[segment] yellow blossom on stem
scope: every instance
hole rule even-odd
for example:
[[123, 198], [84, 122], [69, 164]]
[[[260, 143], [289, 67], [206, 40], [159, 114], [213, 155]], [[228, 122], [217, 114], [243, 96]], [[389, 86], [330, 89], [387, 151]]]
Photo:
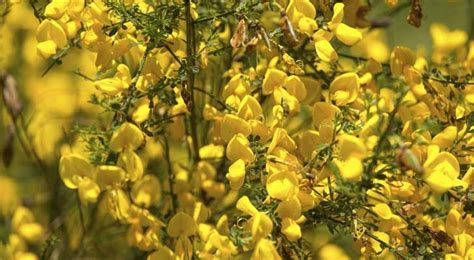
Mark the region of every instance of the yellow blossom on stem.
[[433, 190], [437, 193], [443, 193], [454, 187], [459, 186], [464, 186], [463, 182], [459, 179], [458, 179], [460, 168], [459, 164], [456, 158], [451, 153], [447, 152], [439, 152], [439, 146], [430, 146], [428, 150], [428, 157], [423, 165], [424, 171], [424, 179]]

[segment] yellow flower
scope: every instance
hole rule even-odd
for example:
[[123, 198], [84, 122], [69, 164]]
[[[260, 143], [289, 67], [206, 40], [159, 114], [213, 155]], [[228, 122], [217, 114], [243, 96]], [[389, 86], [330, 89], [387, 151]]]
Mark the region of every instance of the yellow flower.
[[188, 237], [194, 235], [198, 231], [196, 223], [192, 217], [187, 214], [183, 212], [178, 212], [178, 213], [174, 215], [171, 219], [168, 224], [167, 231], [168, 235], [172, 237], [176, 237], [183, 236]]
[[298, 149], [299, 151], [303, 157], [304, 161], [308, 161], [313, 157], [313, 153], [316, 149], [318, 144], [328, 143], [331, 141], [329, 140], [325, 140], [325, 138], [321, 136], [319, 132], [317, 131], [312, 130], [308, 130], [308, 131], [303, 132], [298, 141]]
[[229, 168], [229, 172], [226, 174], [226, 178], [229, 180], [230, 184], [232, 190], [239, 190], [242, 185], [243, 185], [245, 178], [245, 172], [246, 174], [245, 167], [245, 162], [241, 159], [239, 159], [233, 163]]
[[255, 120], [249, 120], [249, 124], [251, 125], [252, 129], [252, 135], [261, 137], [260, 138], [261, 143], [265, 143], [272, 137], [270, 129], [261, 121]]
[[289, 93], [288, 92], [284, 87], [281, 87], [277, 88], [272, 92], [273, 96], [274, 103], [279, 105], [281, 104], [285, 104], [290, 115], [294, 115], [300, 111], [300, 104], [297, 98]]
[[410, 182], [404, 181], [399, 181], [395, 182], [392, 182], [391, 186], [390, 184], [392, 194], [395, 196], [398, 196], [406, 199], [414, 195], [416, 188]]
[[254, 241], [257, 241], [265, 237], [270, 234], [273, 228], [273, 223], [271, 219], [263, 212], [259, 212], [251, 202], [247, 196], [243, 196], [237, 201], [236, 208], [252, 217], [245, 224], [246, 228], [250, 230]]
[[325, 39], [315, 40], [315, 49], [318, 56], [322, 61], [328, 62], [332, 61], [337, 60], [338, 56], [337, 53], [332, 46], [328, 40]]
[[238, 112], [237, 113], [238, 117], [239, 117], [245, 120], [256, 119], [261, 119], [263, 116], [263, 112], [261, 107], [259, 103], [253, 96], [247, 95], [242, 99], [242, 100], [239, 106]]
[[138, 155], [130, 149], [126, 149], [125, 151], [121, 153], [118, 160], [117, 165], [125, 170], [127, 174], [127, 179], [131, 181], [132, 182], [134, 182], [140, 179], [143, 175], [144, 170], [142, 161]]
[[153, 175], [145, 175], [144, 177], [133, 184], [131, 192], [131, 197], [134, 202], [138, 205], [147, 208], [157, 204], [159, 202], [161, 195], [161, 189], [159, 180]]
[[[382, 247], [381, 243], [376, 240], [372, 238], [370, 238], [371, 249], [374, 250], [372, 251], [378, 255], [381, 254], [381, 255], [385, 255], [388, 250], [387, 248], [382, 249]], [[387, 233], [383, 232], [376, 231], [372, 233], [374, 234], [373, 235], [379, 239], [379, 241], [382, 241], [387, 244], [390, 244], [390, 237]]]
[[78, 154], [70, 154], [61, 157], [59, 165], [59, 173], [62, 180], [67, 187], [71, 189], [78, 189], [81, 200], [83, 203], [88, 202], [95, 202], [97, 199], [100, 192], [100, 188], [95, 181], [96, 176], [96, 172], [94, 168], [90, 164], [87, 159]]
[[[385, 35], [385, 30], [372, 28], [364, 33], [363, 39], [351, 48], [355, 55], [359, 55], [365, 57], [370, 57], [372, 63], [377, 60], [377, 70], [373, 70], [369, 69], [368, 71], [375, 74], [375, 71], [381, 72], [381, 67], [379, 62], [386, 62], [390, 55], [390, 50], [386, 42]], [[374, 65], [368, 64], [368, 68]]]
[[382, 219], [387, 220], [392, 218], [392, 213], [390, 208], [387, 204], [383, 203], [379, 203], [374, 206], [373, 206], [372, 210]]
[[283, 219], [286, 218], [290, 218], [294, 220], [297, 220], [301, 215], [302, 210], [302, 206], [298, 198], [297, 197], [293, 197], [288, 200], [282, 201], [279, 204], [276, 210], [277, 213], [279, 217]]
[[262, 212], [259, 212], [253, 216], [252, 217], [249, 222], [247, 222], [250, 226], [250, 228], [252, 235], [254, 241], [258, 241], [263, 238], [264, 238], [269, 234], [270, 234], [273, 228], [273, 223], [271, 219], [266, 214]]
[[225, 214], [218, 219], [218, 220], [216, 224], [216, 229], [220, 234], [227, 235], [229, 234], [229, 225], [228, 216]]
[[338, 107], [326, 102], [316, 102], [313, 106], [312, 114], [313, 122], [314, 126], [318, 129], [323, 121], [326, 120], [333, 121], [335, 117], [336, 113], [340, 112], [340, 110]]
[[234, 162], [240, 159], [241, 159], [246, 163], [250, 163], [254, 161], [255, 160], [255, 156], [253, 152], [249, 146], [249, 142], [247, 138], [242, 134], [238, 134], [234, 135], [234, 136], [229, 142], [227, 146], [226, 152], [226, 156], [230, 161]]
[[344, 251], [343, 249], [342, 249], [338, 246], [334, 244], [325, 244], [319, 251], [319, 259], [322, 260], [330, 260], [334, 259], [343, 260], [348, 260], [350, 259]]
[[400, 46], [396, 46], [393, 50], [390, 57], [390, 66], [392, 74], [396, 76], [402, 75], [403, 72], [406, 66], [412, 66], [415, 64], [416, 58], [415, 54], [408, 48]]
[[246, 137], [247, 136], [251, 134], [252, 130], [250, 124], [245, 120], [237, 116], [230, 114], [226, 114], [223, 119], [221, 125], [221, 136], [224, 141], [228, 142], [237, 134], [241, 134]]
[[171, 260], [177, 260], [179, 259], [172, 250], [167, 247], [162, 245], [157, 251], [155, 251], [149, 255], [148, 254], [147, 260], [160, 260], [164, 259]]
[[474, 250], [473, 239], [471, 235], [469, 234], [464, 233], [462, 234], [456, 235], [454, 236], [455, 246], [455, 253], [449, 254], [446, 255], [446, 259], [470, 259], [474, 258]]
[[271, 240], [265, 239], [261, 239], [257, 244], [253, 254], [251, 258], [253, 260], [260, 260], [264, 259], [269, 260], [280, 260], [282, 259], [279, 255], [276, 249]]
[[338, 136], [338, 146], [340, 147], [339, 158], [339, 159], [344, 160], [346, 160], [350, 158], [350, 157], [354, 157], [360, 159], [364, 159], [367, 155], [367, 150], [365, 146], [364, 141], [357, 137], [352, 135], [345, 134]]
[[43, 237], [44, 233], [44, 228], [40, 224], [36, 223], [32, 212], [28, 208], [20, 206], [15, 211], [11, 220], [12, 227], [22, 238], [31, 243], [36, 243], [40, 242]]
[[96, 182], [91, 179], [87, 178], [85, 178], [79, 183], [78, 188], [80, 201], [83, 203], [89, 202], [94, 203], [96, 202], [99, 195], [101, 191], [100, 188]]
[[334, 31], [335, 35], [339, 40], [345, 44], [350, 46], [355, 44], [362, 39], [362, 35], [360, 31], [345, 24], [344, 23], [340, 23], [335, 27]]
[[439, 152], [439, 146], [430, 146], [428, 149], [428, 157], [423, 166], [424, 170], [424, 179], [434, 192], [439, 193], [443, 193], [454, 187], [459, 186], [464, 186], [463, 182], [460, 180], [458, 178], [460, 171], [460, 167], [458, 162], [455, 156], [448, 152]]
[[462, 47], [466, 42], [468, 38], [466, 32], [461, 30], [457, 30], [449, 31], [449, 28], [442, 24], [437, 23], [433, 23], [430, 27], [430, 32], [433, 40], [433, 44], [435, 49], [443, 52], [448, 52], [455, 49]]
[[336, 3], [333, 8], [334, 13], [331, 22], [328, 24], [330, 29], [334, 32], [335, 36], [342, 42], [347, 45], [353, 45], [362, 39], [362, 35], [360, 31], [347, 25], [342, 22], [344, 15], [344, 3]]
[[466, 232], [466, 227], [465, 222], [462, 215], [460, 211], [454, 208], [453, 208], [451, 209], [450, 209], [446, 218], [445, 229], [445, 230], [448, 234], [452, 236]]
[[236, 208], [245, 213], [251, 216], [257, 215], [258, 211], [253, 204], [252, 204], [247, 196], [243, 196], [238, 200], [236, 204]]
[[271, 154], [276, 147], [281, 147], [290, 152], [294, 151], [297, 147], [295, 141], [290, 137], [285, 129], [281, 128], [277, 128], [273, 134], [273, 138], [268, 148], [267, 153]]
[[464, 182], [470, 186], [474, 186], [474, 167], [471, 166], [467, 171], [465, 175], [463, 176], [462, 181]]
[[[227, 236], [219, 234], [215, 229], [210, 228], [209, 234], [205, 237], [201, 236], [201, 240], [206, 241], [203, 251], [199, 252], [199, 257], [204, 259], [213, 258], [218, 258], [229, 259], [233, 255], [237, 254], [238, 252], [237, 248]], [[200, 225], [200, 228], [204, 226]]]
[[343, 179], [347, 181], [359, 181], [361, 178], [363, 171], [363, 165], [361, 160], [355, 157], [349, 157], [348, 159], [344, 160], [340, 160], [336, 159], [334, 160], [339, 170], [339, 172]]
[[196, 202], [194, 206], [193, 214], [193, 218], [194, 220], [197, 224], [206, 222], [206, 221], [210, 216], [210, 210], [201, 202]]
[[458, 133], [458, 130], [456, 126], [448, 126], [435, 136], [433, 138], [431, 144], [439, 146], [441, 150], [443, 150], [450, 147], [457, 137]]
[[144, 138], [143, 134], [139, 128], [133, 124], [126, 122], [117, 129], [112, 136], [109, 147], [112, 150], [116, 152], [120, 152], [128, 148], [128, 149], [135, 150], [144, 142]]
[[270, 197], [284, 201], [292, 198], [298, 194], [299, 190], [298, 184], [298, 180], [295, 173], [287, 171], [283, 171], [281, 172], [275, 173], [269, 176], [266, 182], [266, 188]]
[[206, 145], [200, 148], [199, 151], [200, 158], [205, 159], [212, 159], [219, 158], [223, 157], [225, 148], [221, 145], [209, 144], [210, 145]]
[[68, 188], [73, 189], [77, 189], [78, 186], [82, 178], [87, 177], [93, 179], [94, 168], [90, 165], [89, 161], [81, 155], [77, 154], [70, 154], [62, 157], [59, 161], [59, 174], [64, 183]]
[[296, 221], [290, 218], [285, 218], [282, 220], [281, 227], [282, 233], [287, 237], [289, 241], [295, 241], [302, 237], [301, 231], [301, 227], [296, 223]]
[[360, 81], [358, 75], [355, 73], [349, 72], [351, 73], [346, 73], [339, 76], [334, 79], [330, 85], [329, 91], [330, 95], [330, 99], [335, 101], [336, 105], [341, 106], [354, 102], [358, 95], [360, 87]]
[[378, 103], [378, 107], [379, 107], [381, 111], [389, 113], [389, 112], [393, 111], [394, 107], [394, 104], [393, 99], [396, 95], [394, 91], [390, 89], [386, 88], [382, 88], [380, 91], [380, 99]]
[[175, 250], [174, 251], [180, 260], [181, 259], [191, 259], [191, 257], [193, 254], [193, 246], [190, 240], [187, 236], [179, 236], [176, 242]]
[[36, 37], [38, 42], [37, 46], [37, 50], [39, 55], [46, 59], [53, 55], [55, 55], [58, 49], [64, 48], [67, 44], [67, 39], [66, 34], [64, 30], [58, 22], [48, 19], [44, 19], [38, 27], [36, 33]]
[[53, 0], [46, 6], [44, 13], [44, 15], [48, 17], [56, 20], [62, 17], [64, 13], [65, 13], [69, 3], [69, 1]]
[[277, 69], [268, 69], [265, 74], [265, 76], [262, 85], [262, 92], [264, 95], [268, 95], [272, 93], [276, 89], [284, 85], [285, 80], [287, 76], [285, 72], [282, 71]]
[[307, 94], [305, 85], [301, 79], [300, 77], [293, 75], [288, 77], [285, 80], [284, 85], [289, 94], [293, 96], [299, 101], [301, 101], [305, 99], [306, 95]]
[[[131, 83], [131, 78], [129, 68], [123, 64], [119, 64], [117, 67], [117, 71], [113, 78], [109, 78], [98, 80], [94, 82], [94, 86], [100, 91], [108, 95], [113, 96], [128, 89]], [[146, 110], [148, 113], [148, 106]]]
[[298, 27], [301, 32], [307, 34], [305, 35], [311, 36], [318, 28], [318, 26], [316, 22], [313, 18], [303, 17], [299, 20], [298, 25]]
[[250, 84], [244, 79], [242, 74], [238, 73], [239, 74], [234, 75], [227, 84], [224, 88], [223, 93], [222, 95], [224, 99], [228, 98], [230, 96], [235, 95], [239, 97], [243, 97], [245, 95], [249, 93], [250, 88]]
[[102, 190], [120, 187], [124, 182], [125, 180], [125, 175], [126, 175], [123, 169], [119, 167], [110, 165], [102, 165], [97, 168], [96, 181], [101, 188]]
[[[312, 3], [308, 0], [290, 0], [287, 7], [286, 12], [287, 15], [289, 19], [293, 25], [299, 25], [300, 21], [305, 18], [310, 18], [307, 20], [313, 20], [313, 22], [316, 15], [316, 9]], [[300, 30], [304, 31], [303, 28], [300, 27]]]

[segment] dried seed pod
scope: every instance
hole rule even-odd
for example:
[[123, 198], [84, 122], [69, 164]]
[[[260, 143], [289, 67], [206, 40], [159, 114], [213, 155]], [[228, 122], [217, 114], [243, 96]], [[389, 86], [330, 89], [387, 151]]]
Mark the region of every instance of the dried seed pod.
[[297, 45], [297, 44], [299, 40], [291, 22], [288, 18], [286, 13], [285, 11], [281, 11], [280, 26], [282, 32], [284, 33], [285, 37], [290, 45], [294, 46]]
[[424, 171], [423, 168], [418, 160], [418, 159], [414, 153], [408, 147], [404, 146], [403, 146], [398, 149], [395, 160], [401, 169], [405, 171], [408, 170], [412, 170], [417, 173], [421, 175]]
[[446, 245], [450, 246], [454, 245], [454, 239], [450, 237], [447, 233], [441, 230], [437, 231], [435, 231], [429, 227], [425, 225], [424, 230], [424, 231], [430, 234], [432, 238], [436, 240], [440, 245], [446, 244]]
[[271, 49], [272, 47], [272, 45], [267, 33], [266, 32], [264, 28], [259, 23], [257, 26], [257, 32], [259, 36], [259, 38], [263, 40], [267, 48]]
[[247, 24], [245, 20], [243, 19], [241, 19], [238, 24], [235, 32], [230, 41], [230, 45], [234, 48], [237, 48], [243, 46], [247, 41], [248, 36], [247, 33]]
[[6, 106], [9, 112], [13, 118], [14, 119], [21, 113], [22, 105], [22, 104], [19, 98], [18, 90], [16, 81], [11, 74], [2, 73], [0, 77], [1, 79], [2, 89], [3, 99]]
[[255, 50], [257, 45], [259, 41], [259, 40], [258, 36], [254, 36], [247, 44], [245, 44], [246, 49], [246, 53], [249, 53]]
[[422, 12], [421, 1], [422, 0], [412, 0], [412, 3], [410, 11], [407, 17], [407, 19], [408, 23], [418, 28], [421, 26], [421, 20], [423, 16]]
[[192, 98], [192, 96], [190, 90], [189, 91], [187, 81], [183, 81], [182, 83], [181, 96], [182, 97], [185, 104], [189, 112], [192, 110], [193, 103]]

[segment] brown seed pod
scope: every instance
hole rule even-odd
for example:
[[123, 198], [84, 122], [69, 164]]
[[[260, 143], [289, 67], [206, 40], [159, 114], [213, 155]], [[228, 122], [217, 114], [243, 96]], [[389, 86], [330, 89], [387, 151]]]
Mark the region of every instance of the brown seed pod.
[[264, 28], [259, 23], [257, 26], [257, 32], [260, 39], [263, 40], [267, 48], [271, 49], [272, 47], [272, 45], [267, 33], [266, 32]]
[[290, 20], [289, 20], [285, 11], [281, 11], [280, 26], [281, 31], [284, 33], [286, 39], [290, 45], [295, 46], [297, 45], [299, 40], [292, 24]]
[[445, 245], [451, 246], [453, 245], [455, 241], [445, 232], [441, 230], [437, 231], [435, 231], [429, 227], [425, 225], [424, 230], [424, 231], [430, 234], [432, 238], [436, 240], [440, 245], [447, 244]]
[[404, 146], [402, 146], [402, 147], [398, 149], [396, 156], [396, 161], [400, 168], [404, 171], [408, 170], [412, 170], [417, 173], [421, 174], [424, 172], [423, 168], [418, 160], [418, 159], [414, 153], [408, 147]]
[[19, 97], [17, 85], [16, 81], [13, 77], [12, 75], [5, 73], [1, 73], [0, 76], [0, 83], [2, 86], [2, 96], [5, 104], [9, 112], [13, 118], [14, 119], [21, 113], [22, 105], [22, 104]]
[[407, 20], [409, 24], [418, 28], [421, 26], [421, 20], [423, 16], [422, 12], [421, 1], [422, 0], [412, 0], [412, 3], [410, 11], [407, 17]]
[[242, 46], [246, 43], [248, 39], [247, 30], [248, 25], [244, 19], [241, 19], [238, 24], [235, 32], [230, 41], [230, 45], [234, 48], [238, 48]]
[[253, 52], [256, 48], [259, 41], [259, 37], [258, 36], [254, 36], [247, 44], [245, 44], [246, 49], [246, 53], [248, 53]]
[[185, 104], [189, 112], [192, 110], [193, 103], [192, 98], [191, 92], [189, 91], [187, 81], [183, 81], [182, 83], [181, 96], [182, 97]]

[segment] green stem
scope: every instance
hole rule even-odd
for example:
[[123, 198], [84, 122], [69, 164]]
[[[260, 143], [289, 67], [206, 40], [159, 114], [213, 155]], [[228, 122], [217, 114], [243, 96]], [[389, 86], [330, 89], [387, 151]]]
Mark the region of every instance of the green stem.
[[409, 91], [405, 90], [404, 91], [397, 100], [397, 101], [393, 110], [390, 114], [388, 120], [388, 124], [381, 135], [379, 141], [378, 141], [373, 153], [375, 155], [372, 159], [367, 169], [367, 174], [371, 174], [372, 171], [376, 165], [378, 160], [378, 157], [382, 151], [383, 144], [386, 140], [390, 132], [393, 123], [397, 112], [400, 107], [402, 101], [405, 96], [408, 92]]
[[168, 140], [166, 136], [167, 135], [163, 135], [163, 140], [165, 151], [165, 159], [167, 163], [168, 179], [169, 190], [170, 196], [172, 203], [172, 210], [173, 216], [176, 212], [177, 208], [177, 202], [175, 198], [173, 185], [174, 183], [174, 177], [171, 160], [170, 155], [170, 150]]
[[196, 163], [200, 160], [199, 151], [198, 135], [197, 130], [196, 103], [194, 89], [195, 91], [195, 75], [192, 69], [196, 66], [195, 57], [195, 52], [196, 48], [195, 44], [195, 40], [194, 23], [191, 14], [191, 5], [190, 0], [185, 0], [186, 26], [186, 40], [187, 62], [187, 83], [189, 87], [192, 102], [191, 109], [190, 123], [191, 125], [191, 136], [192, 140], [193, 156], [194, 162]]

